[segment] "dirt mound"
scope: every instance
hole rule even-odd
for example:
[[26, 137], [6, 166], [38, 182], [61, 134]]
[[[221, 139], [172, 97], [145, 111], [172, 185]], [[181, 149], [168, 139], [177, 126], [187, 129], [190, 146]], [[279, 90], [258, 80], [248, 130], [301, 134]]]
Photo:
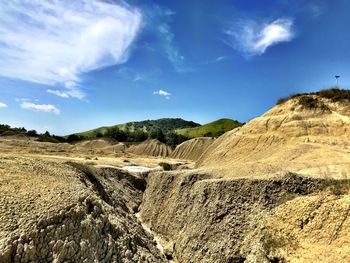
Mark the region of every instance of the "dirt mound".
[[262, 176], [281, 171], [291, 171], [318, 177], [331, 176], [342, 178], [350, 174], [349, 158], [350, 148], [350, 103], [346, 101], [335, 101], [314, 95], [303, 95], [289, 100], [274, 107], [262, 116], [252, 120], [242, 127], [227, 133], [217, 139], [200, 158], [197, 166], [220, 175], [233, 176]]
[[67, 164], [28, 158], [2, 157], [0, 163], [0, 262], [129, 262], [165, 262], [165, 258], [156, 247], [152, 237], [144, 230], [134, 214], [140, 204], [145, 184], [143, 180], [120, 170], [109, 168], [95, 170], [84, 165], [71, 163]]
[[193, 160], [194, 161], [198, 160], [204, 151], [213, 143], [215, 139], [210, 137], [198, 137], [200, 138], [195, 138], [184, 142], [177, 146], [173, 153], [171, 155], [172, 158], [181, 159]]
[[172, 151], [170, 147], [163, 143], [155, 139], [150, 139], [152, 140], [147, 140], [139, 144], [130, 146], [127, 150], [127, 152], [132, 153], [138, 155], [144, 155], [158, 157], [166, 157], [170, 155]]
[[83, 152], [88, 153], [94, 155], [103, 155], [118, 154], [124, 153], [125, 149], [127, 148], [125, 144], [123, 143], [118, 142], [112, 139], [99, 139], [95, 140], [90, 140], [77, 143], [76, 146], [77, 147], [79, 152]]
[[97, 148], [102, 148], [117, 144], [118, 142], [114, 140], [110, 139], [97, 139], [95, 140], [90, 140], [79, 142], [76, 145], [76, 146], [86, 148], [96, 149]]
[[118, 142], [112, 139], [98, 139], [96, 140], [91, 140], [85, 141], [78, 143], [75, 145], [77, 149], [75, 150], [78, 152], [84, 153], [92, 155], [104, 155], [121, 154], [125, 151], [127, 147], [124, 143]]

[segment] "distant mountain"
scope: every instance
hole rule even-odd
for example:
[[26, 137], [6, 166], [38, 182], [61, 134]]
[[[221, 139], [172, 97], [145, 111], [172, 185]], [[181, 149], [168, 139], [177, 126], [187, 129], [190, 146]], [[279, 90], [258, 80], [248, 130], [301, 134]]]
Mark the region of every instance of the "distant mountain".
[[99, 136], [103, 136], [107, 133], [108, 129], [114, 128], [118, 128], [120, 130], [124, 131], [129, 130], [127, 131], [133, 132], [138, 130], [142, 130], [144, 132], [148, 133], [153, 131], [160, 130], [165, 134], [171, 131], [174, 131], [180, 129], [187, 128], [191, 128], [200, 126], [201, 125], [192, 121], [187, 121], [180, 118], [164, 118], [156, 120], [149, 120], [133, 122], [128, 122], [128, 123], [113, 125], [115, 126], [102, 127], [87, 131], [78, 133], [75, 134], [87, 138], [94, 138], [98, 135]]
[[184, 128], [176, 130], [176, 134], [182, 135], [189, 138], [202, 137], [217, 137], [228, 131], [243, 125], [239, 122], [231, 119], [220, 119], [215, 121], [201, 126], [189, 128]]

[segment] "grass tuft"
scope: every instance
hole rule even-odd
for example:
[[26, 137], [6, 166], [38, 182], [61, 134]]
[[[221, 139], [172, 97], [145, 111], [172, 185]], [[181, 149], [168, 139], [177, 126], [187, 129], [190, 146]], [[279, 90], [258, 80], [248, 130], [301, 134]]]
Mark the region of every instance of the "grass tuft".
[[[330, 100], [333, 102], [340, 102], [345, 101], [350, 102], [350, 90], [342, 89], [341, 89], [337, 87], [332, 87], [328, 89], [324, 89], [318, 92], [304, 93], [300, 93], [289, 95], [288, 97], [284, 98], [279, 98], [275, 104], [280, 105], [288, 101], [297, 97], [303, 97], [306, 95], [316, 95], [322, 98], [325, 98]], [[313, 101], [312, 103], [309, 99], [308, 103], [307, 101], [302, 101], [302, 103], [304, 103], [308, 105], [312, 105], [316, 106], [316, 105]]]

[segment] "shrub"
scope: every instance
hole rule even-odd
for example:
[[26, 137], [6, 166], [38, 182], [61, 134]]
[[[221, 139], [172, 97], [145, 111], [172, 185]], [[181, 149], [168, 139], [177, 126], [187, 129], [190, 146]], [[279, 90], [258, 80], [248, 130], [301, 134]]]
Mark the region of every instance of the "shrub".
[[168, 171], [172, 170], [172, 168], [170, 164], [165, 162], [160, 162], [162, 163], [157, 164], [162, 167], [164, 171]]
[[150, 134], [149, 135], [151, 139], [156, 139], [161, 142], [165, 142], [165, 136], [161, 129], [157, 128], [159, 129], [155, 129], [151, 130]]
[[320, 97], [324, 98], [329, 99], [334, 102], [343, 101], [350, 101], [350, 90], [340, 89], [337, 87], [332, 87], [332, 88], [320, 90], [319, 92], [303, 93], [292, 94], [285, 98], [279, 98], [276, 103], [278, 105], [282, 104], [291, 99], [307, 95], [317, 95]]
[[325, 111], [330, 111], [330, 110], [323, 102], [318, 99], [307, 95], [302, 95], [304, 96], [299, 97], [298, 103], [305, 108], [310, 109], [319, 109]]
[[37, 137], [38, 135], [37, 131], [35, 130], [29, 130], [28, 132], [27, 130], [27, 135], [31, 137]]
[[320, 91], [319, 94], [321, 97], [325, 98], [330, 99], [335, 102], [338, 101], [350, 101], [350, 90], [346, 90], [337, 88], [332, 88], [330, 89], [325, 89]]
[[174, 132], [168, 132], [165, 139], [166, 141], [165, 143], [170, 146], [170, 147], [174, 149], [178, 144], [180, 144], [185, 141], [189, 139], [189, 138], [183, 135], [178, 134]]
[[57, 140], [57, 139], [50, 136], [44, 135], [40, 135], [38, 139], [37, 140], [37, 141], [42, 142], [58, 143], [61, 142]]
[[70, 134], [67, 138], [67, 142], [70, 143], [76, 142], [82, 140], [83, 138], [84, 137], [79, 135], [73, 134], [71, 136]]
[[143, 131], [144, 130], [139, 129], [135, 131], [134, 136], [135, 142], [140, 142], [144, 141], [148, 138], [148, 134]]
[[287, 100], [288, 102], [288, 98], [281, 98], [277, 99], [276, 105], [280, 105], [286, 102]]

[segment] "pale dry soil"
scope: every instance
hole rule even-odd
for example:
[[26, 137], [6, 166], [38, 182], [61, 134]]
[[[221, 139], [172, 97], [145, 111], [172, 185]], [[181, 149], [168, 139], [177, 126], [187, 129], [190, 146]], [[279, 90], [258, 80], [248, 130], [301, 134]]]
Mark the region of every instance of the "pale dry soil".
[[[101, 155], [93, 154], [80, 149], [70, 149], [75, 146], [63, 144], [40, 143], [29, 140], [6, 139], [0, 139], [0, 262], [141, 262], [168, 262], [163, 253], [159, 249], [153, 235], [144, 229], [140, 221], [135, 215], [138, 211], [146, 184], [145, 176], [151, 171], [163, 169], [158, 165], [165, 158], [145, 157], [127, 154], [121, 156], [108, 153]], [[174, 168], [182, 165], [191, 167], [191, 162], [175, 160], [167, 160]]]
[[[180, 263], [215, 262], [232, 263], [289, 262], [298, 263], [311, 262], [350, 262], [350, 192], [350, 107], [349, 103], [320, 99], [321, 108], [306, 108], [294, 99], [273, 108], [260, 117], [252, 120], [242, 127], [227, 133], [213, 141], [195, 140], [182, 144], [175, 152], [174, 157], [195, 160], [196, 164], [190, 161], [137, 155], [142, 153], [142, 148], [149, 153], [163, 156], [169, 153], [162, 146], [149, 148], [147, 144], [136, 147], [134, 153], [127, 152], [122, 145], [99, 140], [74, 145], [64, 144], [41, 144], [36, 142], [0, 139], [0, 262], [166, 262], [170, 259]], [[162, 171], [159, 162], [168, 162], [173, 171]], [[152, 171], [137, 171], [131, 169], [136, 166], [148, 167]], [[125, 166], [129, 166], [129, 172], [125, 170]]]

